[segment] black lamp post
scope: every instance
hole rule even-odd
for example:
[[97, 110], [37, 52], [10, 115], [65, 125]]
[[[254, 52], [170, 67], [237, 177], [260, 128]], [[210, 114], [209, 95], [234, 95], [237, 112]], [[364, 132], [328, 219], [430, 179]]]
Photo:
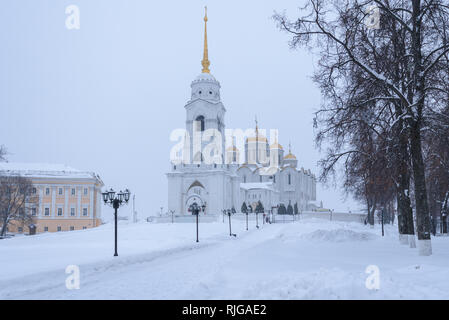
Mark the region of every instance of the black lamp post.
[[226, 211], [229, 217], [229, 226], [230, 236], [232, 236], [236, 237], [237, 235], [232, 233], [231, 226], [231, 216], [232, 212], [229, 208], [228, 210], [223, 210], [225, 213]]
[[256, 216], [256, 228], [259, 229], [258, 220], [258, 214], [260, 211], [260, 209], [258, 205], [255, 210]]
[[116, 194], [116, 193], [112, 188], [108, 191], [106, 190], [102, 195], [104, 203], [107, 204], [111, 205], [114, 209], [115, 231], [115, 251], [114, 256], [118, 256], [117, 249], [117, 218], [118, 214], [117, 212], [119, 207], [124, 204], [127, 204], [130, 198], [130, 192], [127, 188], [124, 192], [120, 191], [120, 192]]
[[247, 209], [245, 213], [246, 215], [246, 229], [248, 232], [248, 211]]
[[174, 213], [175, 211], [174, 210], [170, 210], [171, 215], [171, 219], [172, 221], [170, 222], [174, 223]]
[[201, 207], [195, 202], [191, 205], [190, 204], [189, 211], [193, 213], [192, 214], [196, 216], [196, 242], [199, 242], [199, 212], [202, 210], [204, 213], [206, 206], [204, 203]]

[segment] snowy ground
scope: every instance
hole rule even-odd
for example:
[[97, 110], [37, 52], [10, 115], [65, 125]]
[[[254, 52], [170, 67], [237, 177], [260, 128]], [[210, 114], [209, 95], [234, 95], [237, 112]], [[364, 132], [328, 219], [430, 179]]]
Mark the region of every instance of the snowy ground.
[[[221, 222], [200, 224], [200, 242], [195, 244], [195, 225], [187, 223], [169, 224], [132, 223], [122, 222], [119, 226], [119, 257], [113, 257], [113, 224], [107, 224], [95, 229], [18, 237], [0, 241], [0, 299], [402, 299], [449, 299], [449, 238], [439, 237], [433, 239], [433, 255], [429, 257], [419, 257], [416, 249], [411, 249], [399, 244], [396, 227], [387, 226], [385, 238], [380, 237], [380, 228], [371, 229], [359, 223], [349, 223], [310, 218], [293, 223], [264, 225], [258, 231], [252, 225], [250, 231], [244, 231], [244, 221], [234, 221], [233, 231], [239, 234], [237, 238], [229, 238], [228, 225]], [[80, 290], [67, 290], [65, 283], [68, 276], [65, 272], [66, 265], [79, 265], [81, 274]], [[365, 272], [368, 265], [377, 265], [380, 271], [380, 289], [368, 290], [364, 284], [368, 276]]]

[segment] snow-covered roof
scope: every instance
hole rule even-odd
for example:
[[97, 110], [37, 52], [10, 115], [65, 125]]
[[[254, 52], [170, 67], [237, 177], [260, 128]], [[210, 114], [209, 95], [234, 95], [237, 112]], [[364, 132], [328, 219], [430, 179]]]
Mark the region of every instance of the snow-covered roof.
[[201, 73], [201, 74], [197, 76], [193, 82], [203, 81], [207, 81], [218, 82], [212, 74], [208, 73]]
[[273, 184], [272, 182], [260, 182], [258, 183], [240, 183], [240, 188], [247, 190], [255, 189], [259, 189], [272, 190]]
[[27, 163], [20, 163], [0, 162], [0, 175], [20, 175], [25, 177], [34, 178], [61, 178], [84, 179], [97, 179], [101, 181], [98, 175], [92, 172], [81, 171], [73, 168], [66, 165], [60, 164]]

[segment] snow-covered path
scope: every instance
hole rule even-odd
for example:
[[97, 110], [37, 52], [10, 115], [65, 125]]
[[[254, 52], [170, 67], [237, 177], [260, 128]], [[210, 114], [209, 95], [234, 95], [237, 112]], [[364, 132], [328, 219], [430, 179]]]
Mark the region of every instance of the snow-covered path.
[[[47, 271], [27, 269], [27, 258], [15, 256], [8, 264], [4, 258], [7, 244], [26, 254], [26, 242], [31, 242], [32, 236], [0, 242], [1, 266], [6, 271], [16, 268], [15, 276], [0, 280], [0, 298], [5, 299], [207, 299], [393, 299], [401, 298], [422, 299], [428, 298], [449, 299], [449, 238], [434, 239], [434, 255], [430, 257], [418, 257], [416, 250], [399, 245], [395, 228], [387, 228], [387, 237], [381, 238], [378, 230], [354, 223], [329, 222], [317, 219], [307, 219], [294, 223], [265, 225], [259, 230], [244, 231], [244, 223], [235, 221], [233, 227], [238, 234], [238, 238], [230, 238], [226, 233], [228, 224], [216, 223], [200, 225], [203, 237], [198, 244], [193, 241], [191, 224], [145, 224], [120, 226], [123, 244], [119, 249], [119, 257], [110, 257], [110, 226], [78, 233], [75, 237], [78, 246], [84, 246], [85, 255], [72, 257], [74, 264], [79, 263], [81, 274], [80, 290], [68, 290], [65, 286], [66, 275], [62, 263], [70, 263], [64, 252], [52, 247], [54, 241], [64, 248], [64, 243], [72, 245], [73, 233], [44, 235], [51, 241], [49, 245], [45, 240], [36, 253], [48, 258]], [[368, 265], [377, 265], [380, 271], [380, 290], [368, 290], [364, 284], [368, 275], [364, 271]], [[17, 277], [17, 269], [22, 269], [23, 276]], [[96, 245], [88, 246], [85, 241], [94, 241]], [[107, 256], [97, 256], [106, 249]]]

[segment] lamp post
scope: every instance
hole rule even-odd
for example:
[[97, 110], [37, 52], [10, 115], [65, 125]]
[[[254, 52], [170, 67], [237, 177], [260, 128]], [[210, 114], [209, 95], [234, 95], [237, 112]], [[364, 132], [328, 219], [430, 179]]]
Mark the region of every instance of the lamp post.
[[229, 208], [228, 210], [223, 210], [225, 213], [226, 211], [229, 217], [229, 228], [230, 236], [232, 236], [236, 237], [237, 235], [232, 233], [231, 228], [231, 216], [232, 212]]
[[174, 210], [170, 210], [172, 223], [174, 223], [174, 213], [175, 211]]
[[111, 205], [114, 209], [115, 231], [115, 251], [114, 256], [118, 256], [117, 249], [117, 223], [118, 209], [121, 205], [126, 204], [128, 203], [130, 196], [130, 192], [127, 188], [124, 192], [120, 191], [120, 192], [116, 194], [116, 193], [112, 188], [108, 191], [106, 190], [102, 195], [104, 203], [107, 204]]
[[257, 206], [255, 210], [256, 218], [256, 228], [259, 229], [258, 220], [258, 214], [260, 210], [259, 206]]
[[202, 206], [198, 206], [198, 205], [195, 201], [189, 208], [189, 212], [193, 212], [191, 213], [196, 216], [196, 242], [199, 242], [199, 212], [202, 211], [204, 212], [205, 210], [206, 206], [204, 203]]

